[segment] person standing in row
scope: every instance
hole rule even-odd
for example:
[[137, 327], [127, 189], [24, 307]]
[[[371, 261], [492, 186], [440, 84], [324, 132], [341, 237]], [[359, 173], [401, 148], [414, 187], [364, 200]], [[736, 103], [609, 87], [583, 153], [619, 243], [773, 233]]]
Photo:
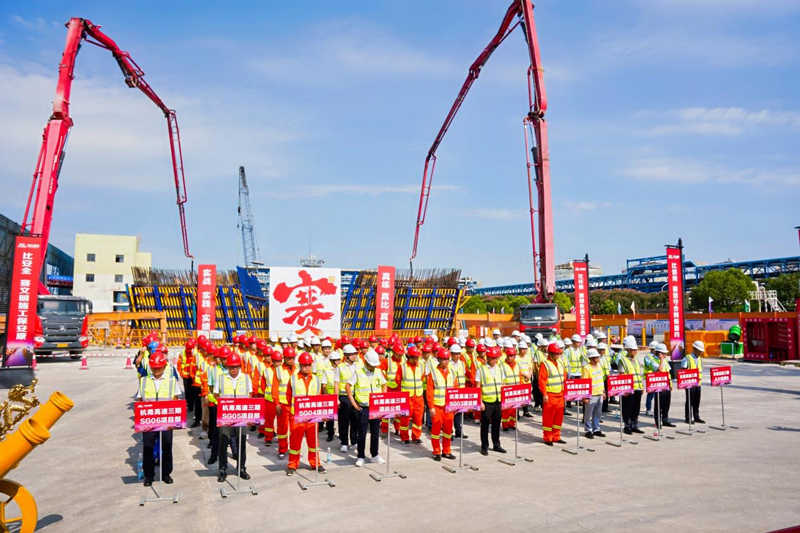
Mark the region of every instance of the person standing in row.
[[358, 435], [360, 423], [360, 417], [357, 411], [352, 408], [347, 392], [347, 384], [358, 369], [356, 364], [357, 354], [355, 347], [350, 344], [345, 344], [342, 349], [345, 359], [345, 361], [337, 366], [334, 374], [335, 386], [338, 392], [339, 397], [338, 424], [339, 436], [341, 444], [341, 452], [346, 453], [349, 446], [355, 446], [358, 440]]
[[380, 361], [377, 353], [372, 350], [368, 350], [365, 356], [363, 366], [359, 368], [346, 384], [347, 395], [352, 407], [359, 415], [360, 426], [358, 438], [356, 467], [362, 467], [365, 462], [366, 434], [370, 432], [370, 446], [371, 462], [384, 465], [385, 461], [379, 454], [379, 441], [380, 419], [369, 419], [369, 412], [370, 396], [374, 393], [386, 392], [386, 379], [378, 368]]
[[[671, 401], [672, 380], [668, 379], [669, 389], [658, 392], [656, 407], [654, 411], [654, 419], [657, 427], [676, 427], [669, 420], [669, 412]], [[658, 357], [656, 361], [651, 361], [651, 368], [653, 372], [661, 372], [670, 373], [669, 351], [665, 344], [659, 343], [654, 350]]]
[[638, 426], [638, 422], [641, 405], [641, 399], [643, 391], [643, 370], [637, 358], [638, 347], [636, 341], [631, 337], [627, 337], [623, 343], [624, 349], [617, 356], [617, 366], [620, 374], [629, 374], [633, 376], [634, 391], [630, 394], [623, 396], [621, 402], [621, 408], [624, 425], [624, 433], [629, 435], [633, 433], [645, 433]]
[[[432, 420], [431, 438], [433, 449], [433, 459], [440, 462], [442, 457], [449, 459], [455, 459], [451, 452], [451, 445], [453, 426], [453, 413], [448, 413], [445, 409], [446, 389], [455, 387], [454, 372], [449, 368], [450, 354], [446, 348], [440, 348], [436, 354], [438, 365], [432, 368], [427, 378], [426, 394]], [[455, 343], [450, 349], [458, 347], [460, 353], [460, 347]]]
[[[250, 398], [252, 391], [252, 384], [249, 376], [241, 372], [242, 357], [226, 346], [220, 349], [220, 354], [225, 357], [225, 362], [228, 372], [221, 375], [221, 379], [215, 384], [215, 394], [217, 398]], [[242, 479], [248, 480], [250, 477], [246, 470], [246, 433], [243, 427], [221, 427], [219, 431], [219, 450], [220, 448], [218, 482], [224, 482], [227, 476], [227, 449], [231, 439], [236, 439], [238, 443], [238, 452], [240, 459], [238, 459], [239, 474]]]
[[276, 398], [276, 412], [278, 419], [277, 427], [278, 447], [278, 458], [283, 460], [288, 450], [288, 446], [290, 418], [291, 414], [287, 396], [288, 386], [292, 376], [297, 373], [295, 363], [296, 353], [294, 347], [288, 346], [283, 350], [283, 364], [279, 367], [275, 369], [275, 377], [273, 382], [272, 391], [273, 398]]
[[681, 369], [698, 369], [699, 375], [698, 386], [696, 387], [685, 389], [686, 398], [685, 407], [685, 421], [688, 425], [691, 414], [693, 417], [693, 422], [697, 424], [705, 424], [705, 421], [700, 418], [699, 411], [701, 397], [702, 375], [702, 357], [705, 352], [705, 347], [703, 341], [697, 340], [692, 344], [692, 352], [685, 355], [681, 362]]
[[[652, 341], [649, 345], [649, 351], [645, 356], [643, 362], [643, 366], [644, 376], [655, 371], [650, 369], [658, 366], [659, 357], [655, 350], [658, 344], [656, 341]], [[653, 414], [652, 407], [653, 409], [653, 400], [656, 393], [646, 393], [646, 398], [645, 402], [646, 406], [646, 415], [649, 416]]]
[[320, 381], [312, 371], [312, 366], [314, 362], [314, 358], [311, 353], [303, 352], [298, 358], [299, 370], [297, 374], [292, 375], [287, 391], [287, 398], [290, 406], [291, 416], [291, 425], [289, 455], [289, 459], [286, 471], [286, 476], [292, 476], [296, 471], [299, 465], [302, 442], [305, 436], [308, 452], [308, 460], [312, 469], [318, 468], [320, 473], [324, 473], [325, 469], [319, 462], [317, 427], [315, 422], [295, 422], [294, 398], [308, 396], [318, 396], [321, 391]]
[[600, 363], [600, 355], [596, 348], [589, 348], [587, 351], [587, 357], [590, 363], [582, 368], [582, 379], [592, 379], [591, 398], [583, 399], [584, 405], [584, 412], [583, 421], [585, 432], [585, 438], [592, 439], [596, 436], [605, 438], [605, 434], [600, 430], [601, 414], [603, 401], [605, 398], [604, 380], [605, 373], [603, 368]]
[[[408, 445], [413, 441], [416, 445], [422, 443], [421, 435], [422, 431], [423, 413], [425, 408], [424, 391], [424, 380], [425, 372], [422, 364], [419, 360], [420, 352], [416, 346], [410, 346], [407, 352], [406, 361], [399, 365], [396, 375], [396, 382], [400, 382], [400, 391], [409, 393], [409, 400], [410, 416], [400, 417], [400, 436], [403, 444]], [[411, 425], [411, 434], [409, 437], [409, 425]]]
[[555, 343], [550, 343], [547, 348], [548, 358], [540, 365], [538, 385], [543, 395], [543, 411], [542, 418], [543, 440], [546, 445], [551, 446], [555, 443], [563, 444], [567, 442], [560, 438], [564, 415], [564, 386], [567, 376], [567, 370], [561, 360], [562, 349]]
[[[142, 377], [139, 383], [138, 400], [151, 402], [177, 399], [180, 394], [180, 389], [176, 380], [171, 373], [164, 372], [167, 366], [167, 357], [161, 353], [154, 353], [149, 360], [149, 366], [151, 373]], [[160, 434], [161, 442], [161, 453], [160, 457], [162, 481], [168, 484], [172, 483], [171, 473], [173, 469], [172, 445], [173, 441], [173, 430], [156, 431], [142, 433], [144, 486], [148, 487], [152, 485], [155, 475], [155, 459], [154, 452], [156, 442]]]
[[498, 346], [487, 349], [486, 356], [486, 364], [479, 367], [478, 372], [478, 380], [481, 390], [481, 426], [480, 430], [481, 440], [481, 454], [487, 457], [489, 446], [489, 431], [491, 425], [491, 432], [493, 451], [501, 453], [507, 453], [500, 443], [501, 411], [501, 389], [503, 385], [503, 372], [498, 363], [501, 354]]
[[[466, 361], [462, 354], [462, 350], [460, 344], [455, 344], [450, 347], [450, 358], [451, 356], [449, 367], [453, 374], [455, 388], [462, 388], [466, 387], [466, 383], [471, 379], [470, 375], [471, 371], [468, 369]], [[463, 434], [463, 413], [455, 413], [453, 419], [453, 424], [455, 433], [453, 438], [461, 438], [468, 439], [467, 435]]]

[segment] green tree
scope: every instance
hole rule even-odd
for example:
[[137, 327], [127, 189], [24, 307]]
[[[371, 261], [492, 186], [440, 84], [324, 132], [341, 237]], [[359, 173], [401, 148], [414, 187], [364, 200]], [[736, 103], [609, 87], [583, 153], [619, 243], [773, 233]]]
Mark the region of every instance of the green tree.
[[481, 296], [475, 295], [467, 299], [464, 303], [461, 310], [462, 313], [477, 313], [481, 314], [486, 313], [486, 304]]
[[572, 295], [556, 292], [554, 295], [553, 301], [559, 308], [562, 314], [565, 313], [569, 313], [573, 305], [573, 299]]
[[718, 312], [736, 312], [742, 309], [743, 303], [752, 287], [752, 280], [738, 269], [729, 269], [725, 271], [712, 271], [706, 274], [704, 278], [690, 293], [690, 305], [692, 310], [707, 311], [709, 296], [713, 299], [712, 308]]
[[784, 306], [788, 310], [796, 310], [796, 301], [800, 296], [800, 273], [794, 273], [792, 274], [783, 274], [775, 278], [769, 279], [764, 285], [767, 290], [776, 290], [778, 299]]
[[604, 315], [611, 315], [616, 314], [617, 310], [616, 304], [612, 300], [607, 299], [602, 302], [603, 303], [599, 306], [597, 314]]

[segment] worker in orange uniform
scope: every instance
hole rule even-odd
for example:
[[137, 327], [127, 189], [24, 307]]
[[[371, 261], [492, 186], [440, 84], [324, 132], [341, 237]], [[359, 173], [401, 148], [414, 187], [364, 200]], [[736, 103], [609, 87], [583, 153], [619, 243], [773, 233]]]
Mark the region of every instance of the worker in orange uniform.
[[455, 384], [454, 373], [449, 369], [450, 355], [448, 349], [442, 348], [437, 351], [436, 356], [438, 363], [431, 371], [427, 378], [426, 393], [432, 421], [431, 438], [433, 449], [433, 459], [440, 462], [443, 457], [449, 459], [455, 459], [451, 452], [451, 444], [454, 418], [452, 414], [445, 411], [445, 401], [446, 389], [453, 388]]
[[294, 418], [294, 398], [306, 396], [318, 396], [321, 391], [321, 382], [312, 372], [313, 356], [309, 353], [302, 353], [298, 358], [299, 371], [291, 377], [287, 390], [287, 398], [289, 403], [291, 415], [291, 431], [289, 453], [289, 460], [286, 471], [286, 476], [292, 476], [296, 471], [299, 465], [302, 442], [305, 435], [308, 451], [308, 461], [312, 468], [318, 468], [320, 472], [324, 473], [325, 469], [319, 462], [319, 455], [317, 446], [317, 424], [313, 422], [296, 422]]
[[290, 427], [291, 410], [288, 402], [287, 393], [288, 387], [292, 376], [297, 373], [297, 369], [295, 365], [296, 351], [290, 345], [283, 349], [283, 364], [275, 369], [275, 377], [273, 381], [272, 394], [273, 398], [276, 399], [276, 412], [278, 419], [277, 429], [278, 445], [278, 459], [284, 459], [288, 449], [288, 443]]
[[567, 443], [561, 437], [561, 431], [564, 415], [564, 385], [567, 374], [566, 368], [561, 362], [559, 357], [563, 350], [555, 343], [550, 343], [547, 349], [548, 357], [539, 367], [538, 385], [543, 395], [543, 412], [542, 417], [543, 439], [546, 445], [551, 446], [555, 443], [563, 444]]
[[[401, 342], [398, 341], [390, 346], [391, 356], [382, 361], [382, 364], [385, 364], [385, 372], [387, 380], [387, 392], [398, 392], [400, 385], [397, 379], [397, 370], [402, 363], [404, 358], [405, 350]], [[393, 418], [393, 425], [395, 434], [399, 436], [400, 422], [399, 418]], [[388, 433], [388, 420], [382, 420], [381, 425], [381, 433]]]
[[[424, 385], [423, 380], [424, 372], [419, 360], [421, 351], [415, 346], [410, 346], [407, 352], [406, 361], [400, 364], [396, 372], [395, 381], [400, 384], [400, 390], [409, 393], [410, 416], [400, 417], [400, 436], [404, 445], [409, 445], [412, 441], [416, 444], [422, 444], [421, 437], [424, 406]], [[409, 437], [409, 424], [411, 424], [411, 434]]]
[[[520, 385], [522, 378], [519, 366], [516, 361], [517, 351], [509, 341], [504, 349], [505, 355], [505, 361], [501, 362], [501, 367], [503, 378], [503, 385], [507, 386], [512, 385]], [[502, 428], [504, 432], [508, 432], [516, 428], [517, 420], [517, 411], [514, 407], [510, 409], [503, 409], [501, 413], [501, 418]]]
[[[465, 369], [467, 364], [460, 345], [456, 344], [450, 346], [449, 352], [451, 359], [449, 365], [449, 370], [453, 373], [454, 383], [453, 387], [458, 388], [463, 388], [467, 386], [468, 376], [469, 372]], [[462, 438], [462, 433], [465, 440], [469, 437], [463, 433], [463, 413], [454, 413], [453, 419], [454, 433], [454, 438]]]
[[[255, 397], [260, 397], [267, 398], [267, 389], [271, 389], [272, 383], [266, 379], [267, 368], [271, 370], [272, 363], [271, 358], [273, 351], [269, 346], [266, 341], [262, 339], [258, 339], [256, 345], [255, 354], [256, 352], [256, 361], [251, 376]], [[266, 426], [263, 424], [258, 427], [258, 431], [261, 436], [266, 436]], [[266, 421], [266, 400], [265, 402], [262, 414]]]
[[190, 427], [195, 428], [201, 425], [202, 411], [202, 406], [198, 387], [193, 386], [194, 378], [196, 374], [196, 357], [194, 351], [197, 345], [195, 339], [189, 339], [185, 344], [184, 348], [179, 356], [178, 363], [178, 372], [183, 381], [185, 395], [188, 413], [192, 413], [194, 421]]
[[283, 358], [281, 349], [271, 349], [270, 364], [265, 361], [265, 367], [262, 373], [264, 385], [265, 409], [264, 442], [266, 446], [271, 446], [273, 438], [275, 434], [275, 424], [277, 416], [277, 410], [278, 397], [273, 395], [274, 388], [277, 377], [276, 370], [282, 366]]

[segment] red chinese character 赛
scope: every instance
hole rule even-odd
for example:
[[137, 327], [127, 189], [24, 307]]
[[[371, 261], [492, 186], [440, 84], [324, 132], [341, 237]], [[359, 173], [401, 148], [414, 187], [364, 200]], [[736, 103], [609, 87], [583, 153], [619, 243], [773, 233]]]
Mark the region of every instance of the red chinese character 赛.
[[322, 295], [332, 295], [336, 293], [337, 287], [325, 278], [314, 280], [306, 270], [300, 270], [299, 275], [301, 282], [294, 286], [289, 286], [285, 283], [278, 284], [273, 291], [273, 295], [278, 302], [285, 303], [294, 294], [297, 299], [298, 305], [285, 309], [289, 315], [282, 321], [287, 324], [295, 324], [301, 328], [295, 332], [301, 334], [310, 331], [316, 335], [322, 334], [322, 330], [316, 327], [320, 320], [327, 320], [333, 317], [334, 312], [325, 312], [323, 304], [319, 302], [318, 297]]

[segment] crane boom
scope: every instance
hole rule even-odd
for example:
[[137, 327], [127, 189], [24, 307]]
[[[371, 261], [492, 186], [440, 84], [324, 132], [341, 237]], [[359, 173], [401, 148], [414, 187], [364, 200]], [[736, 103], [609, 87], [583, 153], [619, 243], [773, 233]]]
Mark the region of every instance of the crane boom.
[[247, 181], [244, 166], [239, 166], [239, 222], [241, 230], [245, 265], [250, 266], [261, 265], [260, 253], [255, 235], [254, 220], [251, 207], [249, 195], [249, 187]]
[[[532, 205], [532, 191], [530, 191], [531, 205], [531, 219], [534, 271], [538, 272], [537, 289], [537, 301], [550, 302], [555, 292], [554, 253], [550, 184], [549, 153], [545, 115], [547, 108], [547, 101], [537, 35], [533, 13], [533, 6], [530, 0], [514, 0], [508, 9], [496, 34], [470, 67], [466, 78], [437, 135], [428, 152], [425, 160], [413, 249], [410, 259], [412, 263], [417, 254], [420, 230], [425, 221], [436, 162], [436, 152], [481, 70], [496, 49], [518, 25], [522, 26], [529, 54], [530, 64], [528, 71], [529, 97], [529, 109], [525, 121], [533, 131], [533, 139], [530, 147], [533, 154], [533, 163], [528, 165], [534, 169], [538, 208]], [[536, 242], [537, 238], [536, 225], [538, 225], [538, 254]], [[534, 216], [538, 219], [534, 225]]]
[[[83, 41], [110, 50], [125, 77], [125, 83], [131, 88], [138, 88], [164, 113], [167, 123], [175, 187], [185, 256], [190, 258], [184, 208], [187, 198], [179, 130], [175, 111], [168, 108], [144, 79], [144, 73], [133, 60], [128, 52], [122, 51], [112, 39], [100, 31], [100, 27], [86, 19], [73, 18], [65, 25], [68, 29], [65, 49], [60, 63], [56, 93], [53, 102], [53, 111], [43, 132], [43, 138], [23, 219], [22, 230], [41, 237], [43, 250], [47, 249], [52, 221], [54, 200], [65, 155], [66, 144], [73, 121], [69, 113], [70, 98], [77, 54]], [[41, 285], [40, 292], [48, 293]]]

